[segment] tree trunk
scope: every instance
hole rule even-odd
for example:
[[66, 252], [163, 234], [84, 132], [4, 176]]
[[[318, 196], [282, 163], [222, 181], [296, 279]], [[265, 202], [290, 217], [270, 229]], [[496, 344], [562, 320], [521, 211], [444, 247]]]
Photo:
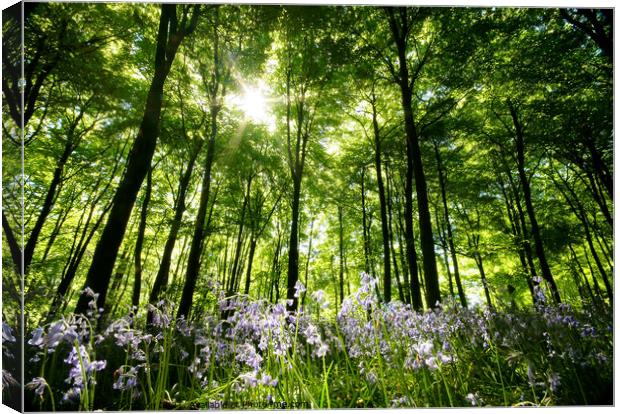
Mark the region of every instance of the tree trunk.
[[[403, 273], [404, 286], [403, 287], [404, 298], [405, 298], [404, 302], [408, 304], [412, 304], [411, 288], [408, 269], [407, 262], [407, 258], [403, 248], [403, 244], [404, 245], [402, 236], [403, 232], [402, 214], [400, 206], [401, 202], [399, 197], [399, 204], [397, 209], [396, 220], [396, 237], [398, 242], [399, 248], [399, 255], [401, 266]], [[391, 203], [392, 197], [387, 197], [391, 200], [388, 203], [388, 207], [391, 208]], [[392, 188], [395, 188], [394, 184], [392, 179]], [[388, 174], [388, 182], [390, 181], [390, 177]], [[393, 253], [394, 257], [396, 255]]]
[[[83, 228], [79, 239], [76, 245], [71, 247], [73, 254], [70, 254], [62, 274], [61, 281], [57, 289], [48, 314], [48, 322], [55, 316], [59, 308], [60, 302], [65, 296], [77, 273], [79, 266], [92, 238], [102, 222], [106, 214], [111, 207], [111, 202], [107, 205], [95, 223], [89, 231], [88, 227], [96, 206], [96, 200], [92, 204], [86, 221]], [[126, 254], [124, 252], [121, 256], [122, 261]]]
[[240, 261], [242, 250], [242, 239], [244, 228], [246, 211], [249, 200], [253, 175], [249, 175], [248, 180], [241, 210], [239, 226], [235, 250], [235, 253], [228, 290], [228, 296], [232, 295], [235, 291], [234, 286], [236, 285], [240, 272], [239, 259]]
[[594, 285], [594, 289], [599, 303], [602, 303], [603, 299], [603, 295], [594, 270], [590, 261], [589, 256], [585, 247], [583, 247], [584, 253], [586, 260], [590, 273]]
[[531, 230], [534, 241], [535, 249], [541, 269], [542, 276], [548, 284], [555, 302], [560, 304], [561, 300], [556, 283], [552, 275], [546, 258], [539, 227], [535, 214], [531, 197], [530, 184], [525, 171], [525, 163], [524, 152], [525, 150], [523, 132], [516, 110], [510, 101], [508, 101], [509, 108], [511, 113], [512, 120], [515, 128], [518, 172], [520, 180], [527, 212], [530, 220]]
[[532, 303], [536, 304], [536, 297], [532, 280], [529, 274], [530, 271], [527, 264], [524, 246], [524, 242], [516, 212], [514, 208], [514, 204], [505, 189], [505, 185], [500, 172], [498, 175], [499, 183], [505, 204], [509, 221], [517, 250], [519, 258], [532, 300]]
[[586, 275], [584, 271], [576, 253], [571, 243], [569, 243], [569, 250], [571, 251], [575, 265], [577, 269], [579, 280], [583, 276], [583, 281], [587, 291], [593, 303], [595, 301], [595, 297]]
[[[271, 277], [270, 289], [269, 298], [270, 303], [275, 303], [273, 296], [274, 290], [279, 290], [279, 277], [276, 277], [276, 273], [279, 272], [279, 259], [281, 247], [281, 235], [279, 227], [277, 232], [278, 236], [275, 249], [274, 250], [274, 254], [272, 262]], [[276, 293], [276, 303], [278, 299], [278, 295]]]
[[255, 251], [257, 244], [257, 239], [253, 236], [251, 236], [249, 252], [248, 257], [248, 263], [247, 267], [245, 283], [244, 292], [245, 295], [249, 295], [250, 284], [251, 278], [251, 274], [254, 257]]
[[344, 297], [344, 245], [343, 212], [343, 208], [340, 204], [338, 207], [339, 233], [339, 277], [338, 279], [339, 303], [342, 304]]
[[371, 102], [372, 110], [373, 135], [374, 139], [374, 157], [380, 205], [381, 224], [382, 232], [384, 273], [383, 282], [383, 298], [386, 303], [391, 302], [391, 275], [390, 243], [385, 192], [381, 168], [382, 163], [381, 158], [381, 140], [375, 104], [373, 95], [373, 101]]
[[582, 178], [586, 187], [590, 190], [592, 196], [599, 206], [601, 212], [605, 218], [611, 229], [613, 229], [613, 218], [610, 211], [604, 196], [599, 188], [597, 181], [594, 176], [589, 170], [585, 170], [586, 175], [588, 179], [588, 183]]
[[186, 208], [185, 200], [191, 177], [192, 172], [203, 141], [201, 141], [197, 149], [195, 149], [183, 174], [180, 179], [177, 198], [175, 206], [175, 210], [169, 233], [165, 244], [160, 265], [149, 297], [149, 303], [153, 303], [157, 302], [161, 293], [165, 288], [168, 283], [173, 251], [182, 222], [182, 218]]
[[186, 275], [179, 307], [177, 313], [177, 317], [183, 316], [187, 317], [191, 308], [193, 300], [193, 295], [200, 268], [200, 261], [205, 233], [205, 222], [207, 211], [211, 181], [211, 173], [214, 157], [215, 145], [215, 141], [217, 133], [217, 120], [218, 112], [212, 108], [211, 119], [211, 131], [210, 138], [208, 143], [202, 182], [200, 201], [193, 232], [187, 264]]
[[364, 259], [364, 269], [365, 273], [370, 274], [369, 243], [369, 236], [367, 232], [367, 218], [365, 196], [365, 167], [363, 167], [361, 174], [361, 197], [362, 217], [363, 237]]
[[218, 116], [221, 108], [219, 100], [219, 89], [221, 85], [219, 37], [219, 11], [215, 7], [215, 20], [213, 24], [213, 70], [211, 74], [210, 99], [210, 125], [211, 129], [208, 144], [202, 183], [200, 203], [195, 222], [187, 264], [186, 276], [180, 301], [177, 317], [188, 317], [193, 301], [193, 296], [201, 264], [200, 261], [203, 249], [203, 243], [205, 235], [205, 220], [209, 201], [211, 181], [211, 173], [215, 152], [215, 142], [218, 132]]
[[448, 257], [449, 256], [448, 252], [447, 239], [444, 227], [438, 216], [438, 209], [435, 210], [436, 228], [438, 237], [442, 248], [443, 254], [444, 263], [448, 277], [450, 297], [453, 299], [456, 297], [453, 284], [452, 273], [450, 269], [450, 265]]
[[588, 220], [588, 216], [579, 198], [573, 189], [564, 178], [560, 177], [567, 192], [563, 190], [561, 185], [556, 180], [552, 178], [557, 187], [561, 192], [573, 213], [582, 223], [585, 237], [596, 265], [603, 279], [608, 297], [611, 305], [613, 305], [613, 290], [609, 281], [607, 274], [594, 245], [591, 232], [591, 227]]
[[594, 170], [599, 181], [603, 184], [609, 198], [609, 199], [613, 200], [613, 176], [610, 172], [602, 157], [600, 152], [596, 146], [594, 139], [591, 136], [586, 142], [589, 150]]
[[486, 300], [489, 308], [494, 309], [493, 304], [491, 298], [487, 280], [485, 271], [483, 265], [482, 258], [477, 250], [474, 255], [476, 264], [480, 273], [481, 280], [483, 285]]
[[54, 227], [49, 237], [44, 251], [41, 260], [42, 263], [45, 263], [48, 257], [52, 247], [56, 239], [64, 225], [70, 213], [79, 194], [75, 194], [69, 202], [68, 205], [62, 206], [65, 208], [59, 213], [54, 225]]
[[446, 224], [447, 240], [450, 251], [454, 274], [455, 282], [459, 296], [460, 302], [463, 307], [467, 307], [467, 301], [461, 281], [453, 235], [447, 203], [446, 188], [446, 179], [441, 158], [437, 144], [435, 144], [435, 153], [438, 166], [438, 171], [441, 194], [444, 215], [444, 219]]
[[299, 258], [298, 243], [299, 231], [298, 229], [301, 185], [301, 176], [297, 177], [294, 177], [293, 188], [292, 211], [290, 235], [289, 241], [288, 252], [287, 293], [287, 299], [292, 301], [292, 305], [287, 303], [287, 308], [292, 311], [297, 309], [298, 298], [295, 297], [295, 285], [298, 279], [299, 269]]
[[[519, 196], [517, 184], [512, 181], [512, 177], [510, 174], [509, 176], [515, 199], [515, 206], [517, 211], [518, 217], [517, 223], [520, 224], [522, 239], [522, 243], [525, 254], [532, 278], [530, 280], [533, 289], [538, 286], [537, 277], [537, 270], [534, 261], [534, 257], [531, 246], [529, 233], [526, 222], [525, 214], [523, 210]], [[536, 302], [536, 296], [534, 296], [534, 302]]]
[[388, 236], [390, 250], [392, 259], [392, 263], [394, 267], [394, 271], [397, 283], [399, 298], [400, 302], [406, 303], [405, 295], [399, 272], [398, 261], [394, 245], [393, 215], [392, 206], [392, 195], [390, 181], [389, 177], [390, 173], [386, 161], [385, 166], [386, 176], [387, 210], [389, 237]]
[[25, 273], [28, 273], [29, 267], [32, 261], [35, 249], [40, 233], [47, 218], [52, 208], [58, 186], [60, 185], [64, 168], [70, 156], [74, 149], [73, 136], [75, 127], [77, 126], [77, 121], [72, 127], [66, 142], [62, 155], [58, 161], [44, 201], [39, 214], [31, 232], [27, 243], [24, 249], [24, 265]]
[[[424, 274], [426, 303], [429, 308], [435, 308], [441, 299], [438, 278], [430, 213], [428, 202], [427, 185], [422, 160], [418, 134], [416, 128], [412, 106], [412, 87], [410, 83], [409, 67], [407, 60], [407, 40], [408, 30], [407, 13], [405, 8], [400, 9], [401, 23], [400, 27], [396, 22], [393, 8], [388, 8], [388, 15], [394, 42], [397, 48], [399, 65], [398, 84], [400, 88], [407, 144], [408, 176], [412, 173], [415, 180], [416, 194], [418, 209], [418, 215]], [[412, 231], [412, 222], [413, 218], [409, 207], [405, 213], [406, 231], [406, 237], [409, 248], [408, 256], [413, 288], [413, 307], [418, 310], [422, 308], [419, 284], [414, 279], [412, 247], [413, 242]], [[418, 62], [418, 68], [420, 71], [424, 62]], [[410, 204], [411, 189], [407, 193]]]
[[140, 219], [134, 253], [134, 282], [132, 298], [132, 305], [138, 308], [139, 304], [142, 281], [142, 249], [145, 235], [148, 207], [150, 201], [152, 188], [152, 168], [150, 168], [147, 174], [147, 181], [144, 198], [142, 204], [140, 215]]
[[[197, 23], [199, 6], [195, 6], [190, 25], [177, 30], [176, 4], [162, 4], [162, 8], [157, 39], [154, 73], [149, 90], [144, 113], [140, 128], [128, 158], [125, 174], [116, 191], [107, 221], [95, 250], [90, 268], [86, 277], [85, 287], [89, 287], [98, 294], [97, 307], [103, 307], [117, 256], [138, 192], [150, 166], [159, 133], [159, 123], [165, 82], [178, 47], [184, 36], [193, 30]], [[75, 311], [77, 313], [85, 313], [91, 298], [83, 293], [79, 298]]]
[[408, 140], [407, 145], [407, 165], [405, 186], [404, 193], [405, 202], [404, 211], [405, 233], [405, 245], [408, 268], [409, 268], [410, 283], [411, 301], [412, 307], [417, 310], [421, 310], [423, 306], [420, 283], [418, 276], [418, 264], [417, 255], [415, 249], [415, 239], [413, 225], [413, 168], [411, 151], [411, 147]]
[[9, 224], [6, 216], [4, 210], [2, 210], [2, 225], [7, 242], [11, 253], [11, 257], [16, 271], [19, 275], [22, 275], [22, 254], [21, 249], [16, 239], [12, 229]]

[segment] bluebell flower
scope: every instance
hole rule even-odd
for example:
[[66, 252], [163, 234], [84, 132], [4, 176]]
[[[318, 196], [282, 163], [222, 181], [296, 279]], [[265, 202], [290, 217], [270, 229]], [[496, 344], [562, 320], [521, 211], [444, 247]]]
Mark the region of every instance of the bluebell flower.
[[306, 289], [304, 285], [298, 280], [294, 286], [295, 290], [294, 296], [295, 298], [299, 298], [301, 294], [301, 293], [306, 292]]
[[552, 392], [556, 392], [560, 385], [560, 375], [557, 373], [553, 372], [549, 375], [548, 380], [549, 384]]
[[5, 342], [14, 342], [17, 340], [16, 339], [12, 333], [12, 330], [8, 324], [3, 321], [2, 324], [2, 341]]
[[[33, 332], [32, 337], [29, 341], [28, 339], [28, 344], [39, 347], [43, 344], [43, 337], [44, 329], [40, 327], [37, 327]], [[3, 341], [4, 339], [4, 330], [3, 332]]]
[[47, 384], [46, 380], [42, 377], [35, 377], [24, 387], [27, 389], [34, 390], [34, 393], [40, 397], [42, 397], [46, 388]]

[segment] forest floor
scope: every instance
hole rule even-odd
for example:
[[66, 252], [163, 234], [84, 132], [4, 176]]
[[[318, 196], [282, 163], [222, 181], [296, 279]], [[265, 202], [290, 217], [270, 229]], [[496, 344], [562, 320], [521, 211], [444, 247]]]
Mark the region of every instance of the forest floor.
[[298, 292], [304, 303], [298, 312], [289, 314], [284, 303], [274, 304], [241, 296], [225, 298], [222, 292], [210, 292], [207, 298], [211, 305], [200, 315], [194, 315], [191, 323], [174, 318], [174, 305], [164, 301], [148, 308], [153, 322], [147, 326], [147, 310], [108, 322], [104, 330], [97, 329], [99, 314], [94, 309], [88, 317], [71, 315], [28, 332], [26, 350], [26, 410], [123, 410], [150, 409], [397, 407], [490, 406], [519, 406], [613, 404], [613, 333], [611, 312], [602, 305], [578, 308], [564, 304], [516, 310], [465, 309], [455, 305], [445, 305], [433, 311], [417, 312], [399, 302], [379, 304], [374, 297], [374, 280], [364, 276], [360, 290], [344, 300], [336, 316], [329, 315], [329, 306], [320, 290], [309, 295], [300, 284]]

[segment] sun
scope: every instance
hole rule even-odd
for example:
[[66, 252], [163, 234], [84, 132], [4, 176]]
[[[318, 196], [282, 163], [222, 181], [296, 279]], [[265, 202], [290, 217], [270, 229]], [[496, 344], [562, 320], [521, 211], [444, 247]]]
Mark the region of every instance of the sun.
[[272, 122], [268, 100], [267, 96], [269, 91], [264, 82], [261, 81], [254, 85], [242, 85], [240, 93], [231, 97], [232, 102], [238, 109], [242, 111], [245, 117], [249, 120], [254, 122], [268, 125]]
[[266, 118], [267, 114], [267, 107], [266, 100], [261, 90], [255, 87], [245, 88], [243, 95], [240, 98], [240, 108], [245, 114], [248, 117], [255, 121], [260, 121]]

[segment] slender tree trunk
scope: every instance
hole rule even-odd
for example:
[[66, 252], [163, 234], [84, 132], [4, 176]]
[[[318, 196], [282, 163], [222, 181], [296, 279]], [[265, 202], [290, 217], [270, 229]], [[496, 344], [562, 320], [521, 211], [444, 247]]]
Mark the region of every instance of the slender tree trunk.
[[289, 56], [288, 66], [286, 72], [286, 122], [287, 154], [289, 167], [293, 184], [291, 225], [290, 230], [287, 281], [287, 307], [289, 311], [296, 311], [299, 299], [295, 297], [295, 286], [299, 277], [299, 221], [301, 188], [305, 163], [311, 118], [307, 104], [305, 103], [307, 86], [302, 79], [297, 86], [298, 93], [295, 98], [296, 118], [296, 135], [294, 144], [292, 139], [291, 128], [292, 111], [291, 106], [291, 85], [292, 63]]
[[215, 152], [215, 143], [218, 132], [218, 117], [220, 109], [219, 94], [221, 84], [219, 36], [219, 18], [218, 9], [215, 8], [215, 21], [213, 25], [213, 70], [211, 74], [210, 99], [210, 132], [201, 188], [201, 196], [193, 232], [190, 249], [187, 261], [187, 269], [179, 307], [177, 313], [177, 317], [188, 317], [193, 301], [193, 296], [201, 265], [200, 261], [203, 249], [203, 243], [205, 235], [205, 220], [209, 203], [211, 180], [211, 174]]
[[147, 180], [144, 198], [142, 204], [140, 215], [140, 221], [138, 230], [138, 234], [135, 246], [134, 255], [134, 282], [132, 298], [132, 305], [138, 308], [139, 304], [142, 282], [142, 249], [144, 241], [148, 209], [148, 205], [150, 202], [152, 187], [152, 168], [150, 168], [147, 174]]
[[438, 216], [438, 212], [439, 211], [435, 210], [435, 216], [437, 229], [437, 233], [442, 248], [443, 254], [444, 263], [448, 277], [450, 297], [453, 299], [456, 297], [454, 290], [452, 275], [450, 268], [448, 249], [445, 231], [440, 220]]
[[[63, 270], [60, 283], [57, 289], [49, 311], [47, 321], [51, 321], [56, 315], [61, 302], [65, 297], [76, 275], [84, 255], [92, 239], [112, 205], [111, 202], [107, 204], [99, 217], [92, 227], [89, 229], [90, 222], [100, 197], [97, 197], [91, 204], [86, 221], [83, 226], [79, 239], [77, 241], [77, 232], [67, 261]], [[121, 256], [121, 262], [126, 257], [126, 251]], [[102, 195], [111, 183], [112, 179], [103, 190]], [[112, 291], [114, 291], [114, 282], [112, 285]]]
[[[40, 212], [24, 249], [24, 265], [25, 273], [28, 273], [29, 267], [32, 261], [35, 249], [40, 233], [47, 218], [52, 208], [53, 202], [55, 198], [57, 189], [60, 185], [64, 168], [70, 156], [74, 149], [73, 137], [74, 131], [70, 131], [62, 154], [56, 165], [53, 176]], [[72, 129], [75, 129], [76, 124]]]
[[[607, 274], [593, 243], [591, 235], [589, 230], [589, 226], [585, 225], [584, 231], [585, 229], [586, 240], [591, 252], [593, 258], [601, 276], [602, 276], [606, 291], [611, 305], [613, 305], [613, 289], [610, 282]], [[587, 223], [587, 219], [584, 218], [583, 222]]]
[[235, 254], [231, 273], [231, 277], [228, 290], [228, 296], [232, 295], [235, 291], [234, 287], [237, 282], [238, 274], [239, 276], [240, 270], [239, 261], [241, 257], [242, 239], [244, 228], [246, 212], [249, 200], [253, 175], [250, 175], [248, 178], [244, 199], [241, 210], [239, 226], [236, 245], [235, 250]]
[[485, 271], [484, 269], [482, 257], [479, 251], [479, 243], [480, 235], [468, 235], [467, 237], [469, 246], [473, 251], [473, 256], [476, 264], [478, 268], [484, 291], [487, 304], [489, 308], [493, 309], [493, 304], [491, 298]]
[[493, 309], [493, 304], [491, 298], [485, 271], [484, 268], [482, 258], [478, 252], [475, 252], [475, 258], [476, 264], [479, 270], [481, 279], [483, 286], [486, 300], [489, 308]]
[[185, 280], [177, 316], [188, 316], [193, 300], [193, 295], [200, 268], [200, 261], [205, 233], [205, 222], [207, 211], [211, 181], [211, 172], [214, 158], [215, 144], [215, 140], [217, 133], [217, 110], [212, 112], [211, 117], [211, 135], [208, 143], [204, 169], [202, 180], [200, 202], [194, 226], [187, 263]]
[[22, 273], [22, 254], [21, 249], [17, 240], [9, 223], [5, 214], [4, 210], [2, 210], [2, 225], [4, 232], [9, 248], [14, 266], [17, 273], [21, 275]]
[[310, 221], [308, 240], [308, 247], [306, 257], [306, 262], [304, 268], [304, 281], [303, 283], [306, 288], [306, 292], [302, 292], [302, 305], [304, 305], [307, 292], [310, 288], [308, 280], [310, 260], [312, 251], [313, 234], [314, 220], [314, 216]]
[[[403, 246], [404, 245], [402, 236], [403, 232], [402, 213], [400, 206], [401, 202], [399, 196], [399, 203], [397, 208], [396, 221], [396, 237], [398, 242], [399, 248], [399, 255], [401, 266], [403, 273], [404, 285], [403, 289], [404, 291], [405, 303], [410, 304], [412, 303], [412, 299], [411, 288], [408, 269], [407, 262], [407, 258]], [[395, 188], [394, 184], [392, 179], [392, 188]], [[390, 181], [390, 177], [388, 174], [388, 182]], [[388, 203], [388, 207], [390, 207], [392, 203]], [[390, 200], [393, 198], [389, 196]]]
[[609, 169], [603, 160], [600, 152], [596, 146], [594, 138], [590, 137], [586, 142], [597, 178], [598, 178], [600, 183], [602, 183], [609, 197], [609, 199], [613, 200], [613, 175], [611, 174]]
[[[277, 291], [279, 288], [278, 282], [280, 277], [276, 277], [276, 272], [278, 272], [279, 266], [279, 261], [281, 246], [281, 235], [279, 227], [277, 232], [278, 236], [272, 262], [271, 274], [271, 278], [269, 298], [270, 303], [275, 303], [273, 297], [274, 289]], [[276, 302], [278, 299], [276, 297]]]
[[516, 242], [516, 246], [518, 255], [532, 299], [532, 303], [536, 304], [536, 295], [535, 295], [533, 283], [529, 274], [530, 271], [527, 264], [523, 238], [514, 205], [510, 199], [508, 194], [505, 189], [505, 184], [501, 177], [501, 173], [498, 173], [499, 184], [501, 189], [507, 212], [508, 219], [511, 226], [511, 230]]
[[294, 178], [293, 189], [291, 227], [288, 250], [289, 254], [288, 259], [287, 288], [287, 299], [292, 301], [292, 305], [287, 306], [290, 311], [297, 309], [297, 304], [298, 300], [294, 297], [295, 291], [295, 285], [299, 276], [299, 253], [298, 248], [299, 228], [298, 230], [301, 183], [301, 176]]
[[459, 296], [460, 302], [463, 307], [467, 307], [467, 302], [463, 287], [462, 286], [454, 241], [447, 202], [446, 189], [446, 179], [442, 162], [438, 146], [435, 143], [435, 153], [438, 166], [438, 171], [441, 194], [444, 216], [448, 245], [450, 249], [451, 258], [454, 271], [455, 282]]
[[589, 295], [593, 303], [595, 301], [595, 297], [592, 291], [592, 289], [585, 273], [574, 249], [572, 243], [569, 243], [569, 248], [572, 254], [575, 265], [578, 272], [578, 276], [579, 278], [583, 277], [583, 281]]
[[245, 295], [249, 295], [251, 276], [252, 266], [254, 258], [255, 251], [257, 244], [257, 238], [253, 235], [251, 236], [250, 245], [248, 259], [248, 263], [245, 282], [244, 293]]
[[404, 290], [401, 281], [397, 257], [394, 246], [393, 216], [392, 205], [392, 195], [390, 181], [389, 177], [390, 175], [387, 163], [386, 161], [385, 165], [386, 177], [387, 203], [386, 201], [387, 207], [388, 226], [389, 236], [388, 238], [389, 242], [390, 250], [394, 268], [394, 272], [396, 277], [399, 298], [401, 302], [406, 303]]
[[[263, 202], [257, 201], [255, 210], [252, 214], [251, 227], [252, 229], [250, 237], [250, 249], [248, 257], [248, 264], [246, 276], [245, 291], [245, 295], [249, 294], [251, 274], [256, 246], [259, 239], [267, 226], [270, 222], [271, 218], [277, 207], [283, 194], [280, 193], [271, 208], [266, 218], [262, 224], [260, 215], [262, 211], [264, 199]], [[263, 290], [262, 286], [266, 280], [263, 278], [259, 287], [258, 296], [260, 297]]]
[[165, 288], [168, 282], [174, 248], [182, 222], [182, 218], [186, 208], [185, 199], [190, 182], [193, 169], [203, 141], [202, 140], [197, 149], [195, 149], [183, 174], [180, 179], [177, 199], [175, 205], [174, 215], [164, 248], [161, 261], [149, 298], [149, 303], [156, 303], [161, 293]]
[[365, 195], [365, 168], [363, 166], [361, 176], [361, 195], [362, 217], [363, 237], [364, 259], [364, 267], [365, 273], [370, 274], [369, 243], [369, 236], [367, 232], [367, 219]]
[[[400, 8], [401, 24], [397, 24], [394, 13], [394, 9], [388, 8], [388, 15], [394, 42], [397, 48], [399, 65], [398, 83], [401, 91], [402, 104], [407, 142], [408, 163], [412, 166], [415, 182], [421, 245], [424, 274], [426, 303], [429, 308], [435, 308], [441, 300], [434, 247], [431, 219], [428, 201], [427, 186], [426, 179], [423, 167], [418, 132], [416, 128], [412, 105], [412, 87], [410, 83], [409, 67], [407, 59], [407, 37], [409, 30], [407, 12], [405, 8]], [[421, 309], [421, 301], [419, 301], [419, 287], [415, 285], [414, 300], [413, 305], [415, 309]], [[406, 223], [412, 220], [412, 216], [406, 212]], [[420, 71], [424, 62], [418, 62], [418, 68]], [[407, 238], [412, 242], [411, 234], [407, 234]]]
[[[177, 261], [171, 282], [171, 284], [178, 280], [179, 275], [182, 269], [184, 268], [187, 261], [188, 251], [187, 246], [190, 239], [187, 236], [182, 238], [183, 241]], [[176, 289], [174, 294], [178, 293], [178, 288]], [[178, 283], [177, 286], [178, 287]]]
[[[117, 256], [138, 192], [150, 166], [159, 133], [159, 123], [165, 82], [178, 47], [184, 36], [192, 31], [197, 23], [199, 6], [194, 6], [190, 26], [177, 29], [176, 4], [162, 4], [155, 59], [154, 73], [148, 93], [143, 117], [138, 134], [128, 158], [125, 174], [118, 187], [113, 199], [112, 207], [107, 221], [95, 250], [90, 268], [86, 276], [85, 287], [89, 287], [98, 294], [97, 307], [104, 307], [110, 281]], [[85, 313], [91, 298], [83, 293], [79, 298], [75, 311], [77, 313]]]
[[70, 213], [79, 194], [76, 192], [68, 203], [68, 205], [63, 206], [63, 210], [59, 213], [57, 218], [54, 224], [54, 227], [49, 237], [43, 254], [41, 260], [42, 263], [45, 263], [47, 259], [53, 245], [56, 239], [64, 225]]
[[594, 245], [591, 232], [591, 227], [588, 220], [588, 216], [583, 205], [579, 200], [578, 196], [570, 186], [566, 180], [560, 177], [567, 192], [563, 190], [562, 186], [554, 178], [553, 180], [557, 187], [561, 192], [573, 213], [582, 223], [585, 237], [596, 265], [603, 280], [610, 303], [613, 304], [613, 291], [605, 269], [602, 263]]
[[342, 304], [344, 297], [344, 237], [343, 214], [343, 208], [340, 204], [338, 207], [339, 233], [339, 276], [338, 280], [339, 298], [339, 303]]
[[555, 280], [552, 275], [546, 258], [538, 223], [536, 218], [531, 196], [530, 185], [525, 169], [525, 160], [524, 155], [525, 149], [523, 131], [516, 110], [510, 101], [508, 103], [515, 129], [517, 157], [517, 166], [527, 212], [530, 220], [531, 230], [534, 241], [535, 249], [540, 265], [543, 278], [548, 284], [555, 302], [560, 304], [561, 300]]
[[407, 146], [407, 168], [404, 194], [405, 200], [404, 211], [405, 233], [405, 245], [408, 268], [409, 268], [410, 283], [411, 301], [412, 307], [417, 310], [421, 310], [423, 306], [420, 284], [418, 277], [418, 264], [417, 255], [415, 249], [415, 239], [413, 225], [413, 167], [411, 153], [411, 147], [408, 141]]
[[590, 191], [592, 196], [599, 206], [601, 212], [605, 218], [611, 229], [613, 229], [613, 218], [610, 212], [606, 201], [604, 196], [599, 188], [599, 185], [597, 185], [597, 181], [591, 171], [586, 170], [585, 172], [588, 179], [588, 184], [582, 177], [582, 180], [586, 186]]
[[603, 294], [599, 284], [594, 270], [589, 258], [589, 256], [585, 247], [583, 247], [584, 253], [586, 260], [594, 286], [594, 289], [596, 293], [597, 299], [601, 304], [603, 300]]
[[389, 244], [390, 244], [386, 201], [384, 185], [381, 169], [382, 162], [381, 159], [381, 142], [380, 131], [377, 119], [377, 115], [375, 103], [374, 90], [373, 91], [373, 97], [371, 102], [372, 110], [372, 117], [374, 144], [374, 157], [380, 205], [381, 224], [383, 248], [383, 265], [384, 270], [383, 279], [383, 298], [386, 303], [391, 302], [391, 293], [392, 287], [390, 249]]

